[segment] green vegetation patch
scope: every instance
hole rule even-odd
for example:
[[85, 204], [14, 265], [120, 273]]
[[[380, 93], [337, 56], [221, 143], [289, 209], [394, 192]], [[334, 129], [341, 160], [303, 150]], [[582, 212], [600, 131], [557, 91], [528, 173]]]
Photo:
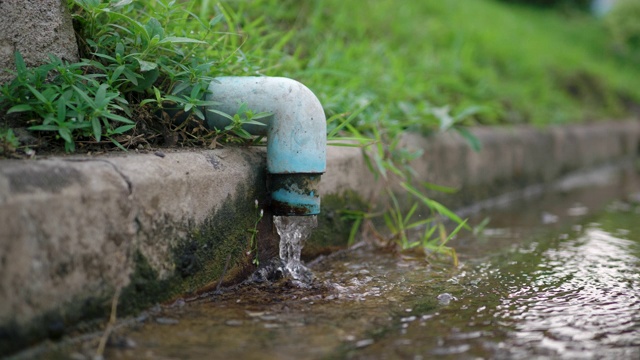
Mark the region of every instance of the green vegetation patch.
[[205, 125], [205, 107], [215, 104], [204, 99], [214, 75], [219, 73], [236, 49], [225, 51], [226, 59], [217, 60], [216, 51], [228, 48], [217, 43], [227, 37], [228, 31], [221, 35], [216, 29], [223, 15], [204, 21], [177, 1], [131, 1], [69, 0], [79, 45], [81, 60], [73, 64], [51, 55], [48, 63], [36, 68], [27, 68], [21, 54], [16, 51], [14, 80], [0, 86], [0, 114], [4, 115], [0, 128], [0, 149], [5, 157], [19, 147], [11, 128], [25, 128], [39, 136], [35, 138], [16, 139], [23, 143], [22, 150], [29, 155], [36, 149], [59, 151], [62, 145], [67, 152], [115, 147], [125, 150], [135, 145], [152, 146], [198, 145], [213, 148], [224, 142], [252, 143], [241, 126], [265, 114], [254, 114], [248, 109], [242, 113], [227, 115], [235, 122], [224, 129], [208, 129]]
[[[238, 6], [239, 20], [259, 17], [269, 24], [270, 34], [278, 30], [292, 38], [284, 48], [291, 56], [264, 71], [270, 75], [291, 76], [309, 85], [319, 96], [330, 116], [367, 107], [354, 123], [361, 132], [371, 126], [429, 131], [448, 127], [467, 118], [466, 124], [508, 124], [527, 123], [544, 125], [624, 116], [630, 103], [640, 103], [640, 70], [633, 58], [616, 54], [603, 21], [583, 12], [564, 12], [511, 5], [489, 0], [416, 1], [412, 2], [319, 0], [310, 2], [285, 1], [259, 1], [260, 5]], [[264, 41], [248, 32], [246, 47], [262, 46]]]
[[[223, 141], [248, 141], [238, 122], [232, 129], [206, 129], [203, 122], [204, 93], [211, 78], [221, 75], [260, 75], [292, 77], [308, 85], [318, 95], [329, 117], [329, 131], [335, 136], [367, 135], [375, 127], [394, 134], [407, 130], [431, 132], [475, 124], [553, 124], [625, 116], [630, 108], [640, 103], [640, 70], [637, 66], [637, 7], [627, 0], [604, 21], [583, 12], [521, 6], [494, 0], [413, 1], [371, 0], [356, 1], [324, 0], [188, 1], [149, 0], [137, 1], [70, 0], [83, 60], [71, 64], [55, 58], [39, 69], [26, 69], [16, 53], [16, 81], [0, 87], [0, 110], [6, 115], [0, 131], [0, 148], [5, 155], [28, 145], [32, 148], [63, 144], [67, 151], [94, 146], [172, 145], [187, 144], [214, 147]], [[25, 127], [40, 135], [42, 142], [28, 141], [6, 128]], [[172, 122], [170, 118], [177, 111], [191, 114], [187, 121]], [[539, 2], [567, 4], [571, 1]]]

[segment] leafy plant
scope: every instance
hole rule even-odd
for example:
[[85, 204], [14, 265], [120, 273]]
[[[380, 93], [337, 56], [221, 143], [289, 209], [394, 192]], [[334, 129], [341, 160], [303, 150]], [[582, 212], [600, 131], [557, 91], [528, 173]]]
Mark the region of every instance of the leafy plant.
[[[34, 69], [28, 69], [21, 55], [17, 52], [14, 57], [17, 67], [15, 80], [1, 87], [2, 103], [6, 106], [11, 104], [6, 114], [23, 113], [28, 120], [29, 130], [52, 131], [65, 142], [65, 149], [70, 152], [75, 150], [74, 136], [92, 136], [99, 142], [103, 135], [112, 141], [116, 142], [113, 137], [129, 130], [135, 126], [133, 121], [115, 112], [120, 112], [124, 114], [131, 111], [126, 100], [119, 91], [115, 90], [105, 83], [100, 83], [96, 74], [85, 74], [82, 67], [89, 66], [88, 62], [69, 64], [54, 56], [50, 56], [50, 63]], [[57, 73], [52, 81], [47, 80], [51, 73]]]
[[[424, 190], [420, 190], [412, 185], [414, 172], [409, 162], [421, 155], [421, 152], [410, 153], [398, 147], [397, 143], [392, 143], [392, 147], [380, 146], [381, 142], [380, 135], [376, 134], [379, 140], [376, 147], [368, 157], [371, 171], [380, 176], [387, 199], [381, 203], [387, 204], [381, 213], [388, 231], [387, 242], [395, 242], [403, 250], [421, 247], [427, 251], [431, 251], [448, 255], [453, 259], [454, 265], [458, 264], [457, 257], [454, 249], [446, 246], [447, 242], [463, 228], [471, 230], [466, 221], [461, 219], [446, 207], [426, 195], [426, 190], [430, 184], [424, 184]], [[394, 184], [398, 183], [408, 194], [407, 204], [401, 204], [394, 190]], [[414, 220], [417, 210], [421, 207], [428, 210], [428, 216], [418, 220]], [[447, 219], [458, 225], [448, 236], [444, 223]], [[416, 231], [421, 231], [422, 235], [418, 235]], [[402, 210], [409, 207], [408, 211]], [[376, 232], [380, 238], [380, 232]], [[450, 189], [440, 188], [448, 191]]]
[[12, 129], [0, 129], [0, 154], [6, 154], [13, 153], [18, 146], [19, 146], [19, 142]]
[[[246, 130], [246, 126], [251, 125], [261, 127], [266, 127], [266, 124], [257, 120], [266, 118], [273, 115], [271, 112], [263, 112], [255, 113], [249, 109], [247, 103], [241, 103], [237, 112], [233, 116], [218, 110], [210, 109], [208, 111], [215, 113], [229, 120], [231, 122], [222, 129], [215, 129], [216, 132], [225, 134], [226, 133], [234, 134], [242, 141], [250, 141], [253, 143], [260, 141], [261, 137], [256, 138]], [[232, 138], [226, 141], [233, 141]]]
[[[342, 211], [342, 217], [353, 222], [349, 237], [349, 244], [353, 243], [358, 233], [366, 229], [371, 230], [374, 236], [386, 244], [396, 244], [402, 251], [419, 247], [427, 253], [436, 253], [448, 255], [457, 267], [458, 261], [455, 250], [446, 244], [462, 229], [472, 230], [465, 222], [445, 206], [426, 195], [426, 190], [436, 190], [449, 193], [455, 190], [446, 187], [423, 183], [421, 190], [411, 184], [415, 182], [415, 172], [411, 165], [412, 161], [422, 156], [422, 150], [411, 152], [400, 145], [401, 133], [393, 133], [376, 125], [370, 129], [371, 136], [366, 136], [349, 124], [354, 118], [341, 116], [329, 120], [340, 123], [334, 128], [351, 132], [350, 143], [340, 143], [340, 145], [361, 146], [370, 171], [374, 174], [377, 180], [383, 183], [383, 199], [371, 199], [369, 211], [358, 211], [348, 210]], [[375, 224], [378, 219], [382, 219], [385, 225], [385, 231], [377, 231]], [[402, 201], [398, 198], [398, 185], [407, 193], [407, 198]], [[456, 228], [449, 233], [445, 226], [447, 220], [456, 223]], [[467, 133], [475, 147], [479, 145], [478, 140]], [[416, 216], [426, 211], [428, 215], [416, 221]], [[381, 209], [376, 208], [376, 204], [383, 204]]]
[[[202, 125], [204, 117], [201, 107], [215, 105], [204, 98], [214, 70], [214, 61], [207, 60], [204, 54], [217, 43], [210, 43], [213, 28], [223, 19], [219, 15], [206, 23], [174, 1], [160, 0], [141, 3], [130, 0], [109, 1], [89, 0], [69, 0], [78, 33], [82, 61], [70, 63], [52, 56], [49, 63], [33, 69], [27, 68], [20, 54], [15, 55], [17, 68], [14, 80], [0, 88], [0, 109], [6, 109], [7, 114], [17, 114], [30, 131], [55, 132], [55, 138], [63, 140], [66, 151], [75, 151], [77, 143], [104, 144], [105, 139], [123, 149], [136, 141], [149, 142], [152, 138], [166, 137], [168, 133], [178, 133], [183, 141], [203, 142], [203, 138], [209, 133]], [[176, 108], [186, 114], [187, 119], [178, 124], [168, 115], [175, 115]], [[144, 136], [135, 136], [134, 131]]]

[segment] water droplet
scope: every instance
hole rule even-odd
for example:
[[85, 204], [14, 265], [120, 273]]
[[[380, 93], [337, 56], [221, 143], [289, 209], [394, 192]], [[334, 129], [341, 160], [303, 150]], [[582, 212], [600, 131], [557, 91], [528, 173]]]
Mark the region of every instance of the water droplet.
[[355, 346], [358, 348], [361, 348], [372, 345], [374, 342], [374, 340], [372, 339], [364, 339], [356, 342]]
[[454, 301], [458, 299], [448, 293], [444, 293], [437, 296], [437, 300], [439, 301], [440, 305], [448, 305], [452, 300]]
[[233, 320], [228, 320], [224, 323], [228, 326], [241, 326], [243, 325], [243, 321], [241, 320], [235, 320], [231, 319]]

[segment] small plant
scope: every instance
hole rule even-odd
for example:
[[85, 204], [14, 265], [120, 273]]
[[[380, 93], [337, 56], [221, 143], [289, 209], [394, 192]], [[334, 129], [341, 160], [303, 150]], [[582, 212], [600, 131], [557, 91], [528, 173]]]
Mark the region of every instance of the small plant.
[[[385, 242], [394, 242], [403, 250], [421, 247], [426, 251], [430, 251], [447, 255], [451, 257], [455, 266], [459, 265], [454, 248], [446, 246], [447, 242], [463, 228], [470, 230], [465, 220], [460, 219], [457, 215], [443, 205], [427, 196], [424, 190], [420, 190], [412, 185], [415, 173], [410, 165], [410, 161], [422, 155], [421, 151], [411, 153], [398, 146], [398, 140], [392, 141], [388, 147], [383, 146], [384, 142], [383, 137], [378, 131], [374, 131], [376, 142], [375, 150], [367, 156], [370, 170], [379, 177], [383, 182], [388, 204], [381, 213], [389, 235], [385, 238]], [[399, 184], [407, 193], [410, 206], [408, 211], [403, 211], [403, 207], [397, 197], [392, 187], [394, 182]], [[421, 220], [414, 220], [414, 216], [421, 204], [423, 208], [428, 209], [431, 215]], [[448, 235], [444, 223], [445, 219], [452, 221], [458, 226]], [[438, 189], [442, 191], [451, 192], [452, 188], [436, 187], [423, 183], [424, 188]], [[416, 231], [422, 229], [422, 235], [417, 235]], [[376, 232], [379, 237], [383, 238], [380, 234]], [[416, 238], [420, 240], [412, 240]]]
[[259, 259], [257, 238], [258, 232], [257, 228], [259, 223], [262, 219], [264, 214], [263, 209], [259, 209], [259, 205], [258, 200], [255, 200], [255, 206], [254, 206], [256, 213], [256, 219], [253, 228], [246, 230], [251, 234], [249, 242], [250, 249], [248, 255], [252, 253], [255, 255], [252, 261], [253, 265], [259, 266]]
[[[137, 141], [148, 142], [152, 139], [172, 133], [178, 133], [180, 140], [201, 142], [208, 133], [202, 125], [205, 116], [199, 108], [213, 104], [204, 100], [215, 64], [203, 55], [217, 43], [211, 39], [213, 28], [223, 17], [218, 15], [206, 23], [174, 1], [160, 0], [151, 2], [80, 0], [69, 0], [78, 34], [82, 60], [73, 64], [51, 56], [49, 63], [33, 69], [27, 68], [21, 54], [15, 53], [15, 80], [0, 87], [0, 109], [15, 115], [29, 130], [54, 134], [53, 138], [63, 140], [66, 152], [75, 151], [77, 144], [104, 144], [105, 140], [123, 149]], [[166, 107], [177, 108], [189, 115], [187, 121], [175, 125], [167, 116]]]
[[[472, 230], [467, 223], [442, 204], [426, 196], [426, 189], [436, 190], [449, 193], [455, 191], [450, 188], [423, 183], [424, 191], [413, 186], [415, 174], [410, 162], [423, 154], [421, 150], [412, 152], [400, 146], [402, 130], [387, 128], [383, 130], [378, 126], [371, 127], [372, 137], [366, 137], [350, 124], [354, 119], [353, 114], [348, 117], [340, 116], [328, 119], [332, 122], [340, 122], [329, 134], [330, 140], [334, 140], [335, 133], [341, 130], [350, 132], [352, 136], [347, 138], [357, 140], [345, 145], [355, 145], [362, 146], [364, 156], [370, 170], [384, 186], [383, 199], [380, 203], [387, 204], [381, 211], [374, 208], [379, 199], [372, 199], [369, 211], [342, 211], [343, 218], [353, 221], [348, 244], [354, 243], [357, 232], [366, 224], [375, 237], [387, 244], [394, 244], [404, 251], [419, 247], [425, 250], [426, 254], [433, 252], [449, 256], [457, 267], [458, 261], [455, 250], [446, 244], [462, 229]], [[453, 119], [446, 113], [438, 115], [442, 122], [442, 132], [452, 128], [459, 129], [457, 124], [465, 115]], [[410, 203], [409, 210], [405, 211], [406, 206], [398, 198], [394, 190], [394, 184], [399, 184], [406, 192]], [[385, 236], [373, 226], [375, 218], [382, 218], [386, 227]], [[474, 149], [479, 149], [480, 143], [468, 132], [463, 133]], [[431, 215], [423, 219], [415, 220], [415, 216], [420, 208], [427, 209]], [[444, 221], [453, 221], [457, 227], [448, 234]]]
[[[7, 113], [23, 113], [30, 130], [55, 132], [57, 138], [64, 139], [66, 151], [75, 151], [74, 136], [93, 136], [98, 143], [103, 136], [114, 142], [113, 137], [129, 130], [135, 126], [133, 121], [117, 113], [130, 113], [127, 101], [115, 90], [105, 83], [100, 83], [97, 76], [84, 74], [83, 67], [90, 65], [86, 62], [70, 64], [51, 55], [50, 63], [34, 69], [28, 69], [20, 53], [15, 53], [15, 60], [17, 68], [15, 80], [0, 87], [0, 105], [9, 106]], [[53, 80], [48, 80], [51, 74], [55, 74]]]
[[15, 152], [19, 145], [19, 142], [12, 129], [0, 129], [0, 154], [9, 154]]
[[[266, 124], [256, 120], [267, 118], [273, 114], [269, 112], [263, 112], [255, 113], [249, 109], [247, 103], [241, 103], [236, 113], [232, 116], [221, 111], [210, 109], [208, 111], [215, 113], [229, 120], [231, 122], [222, 129], [215, 129], [217, 136], [231, 134], [236, 136], [235, 141], [257, 143], [263, 138], [259, 137], [256, 138], [245, 129], [245, 126], [250, 125], [261, 127], [265, 127]], [[234, 138], [227, 137], [226, 142], [234, 142]]]

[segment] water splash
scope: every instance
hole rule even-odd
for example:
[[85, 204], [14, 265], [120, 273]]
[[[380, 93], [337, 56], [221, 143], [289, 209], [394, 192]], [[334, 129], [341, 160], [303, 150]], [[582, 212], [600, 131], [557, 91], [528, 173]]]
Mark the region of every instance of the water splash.
[[280, 237], [280, 245], [279, 252], [280, 258], [283, 264], [283, 271], [286, 275], [290, 275], [293, 279], [304, 282], [309, 282], [313, 277], [311, 271], [301, 263], [300, 258], [303, 243], [309, 236], [313, 228], [317, 227], [317, 218], [314, 214], [313, 216], [274, 216], [274, 224]]

